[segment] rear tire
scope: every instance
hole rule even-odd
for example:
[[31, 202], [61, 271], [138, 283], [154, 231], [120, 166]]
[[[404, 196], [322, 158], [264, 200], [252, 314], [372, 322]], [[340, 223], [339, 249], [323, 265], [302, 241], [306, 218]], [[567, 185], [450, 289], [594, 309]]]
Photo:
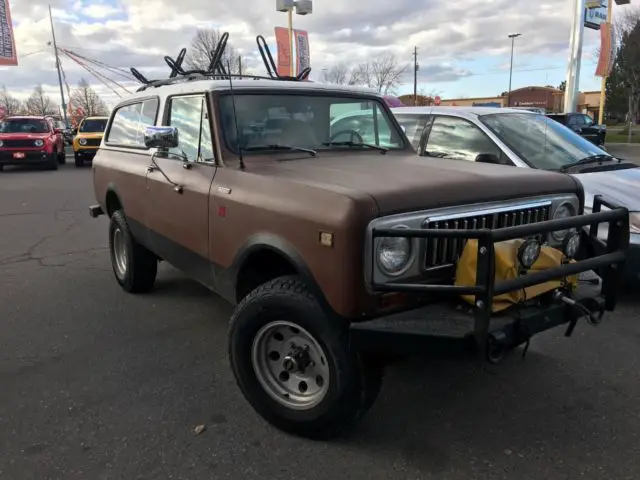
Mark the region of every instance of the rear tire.
[[[327, 439], [343, 434], [357, 423], [373, 404], [380, 390], [382, 379], [382, 370], [376, 366], [363, 364], [361, 356], [350, 346], [348, 324], [339, 318], [329, 318], [298, 276], [283, 276], [261, 285], [241, 301], [232, 317], [229, 338], [229, 357], [236, 380], [244, 396], [258, 414], [275, 427], [289, 433], [313, 439]], [[291, 368], [291, 359], [301, 352], [303, 356]], [[308, 365], [299, 371], [299, 365]]]
[[117, 210], [111, 215], [109, 230], [109, 244], [112, 267], [117, 281], [126, 292], [133, 293], [143, 293], [152, 290], [157, 274], [157, 257], [151, 252], [136, 241], [130, 231], [123, 210]]

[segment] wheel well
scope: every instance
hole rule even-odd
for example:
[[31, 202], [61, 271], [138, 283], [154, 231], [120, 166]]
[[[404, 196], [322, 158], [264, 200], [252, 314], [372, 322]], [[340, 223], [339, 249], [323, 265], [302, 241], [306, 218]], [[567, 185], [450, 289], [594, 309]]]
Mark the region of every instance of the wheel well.
[[298, 272], [294, 265], [281, 254], [272, 250], [267, 249], [263, 249], [250, 254], [248, 258], [244, 261], [238, 273], [235, 290], [236, 301], [239, 302], [254, 289], [270, 280], [281, 276], [288, 275], [297, 274]]
[[107, 214], [110, 218], [114, 212], [122, 208], [121, 203], [116, 193], [110, 190], [106, 196], [106, 203]]

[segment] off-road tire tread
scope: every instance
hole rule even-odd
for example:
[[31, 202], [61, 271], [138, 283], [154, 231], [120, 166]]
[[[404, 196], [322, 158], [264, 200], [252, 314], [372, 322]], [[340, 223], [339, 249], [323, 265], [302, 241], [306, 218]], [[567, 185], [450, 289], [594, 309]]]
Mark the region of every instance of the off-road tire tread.
[[[333, 318], [325, 315], [316, 298], [310, 291], [306, 284], [296, 275], [289, 275], [273, 279], [256, 288], [240, 301], [232, 317], [229, 335], [229, 357], [238, 386], [254, 409], [266, 420], [277, 428], [289, 433], [316, 440], [327, 440], [344, 434], [352, 428], [372, 406], [380, 391], [382, 380], [382, 368], [376, 365], [368, 365], [363, 363], [360, 355], [351, 347], [347, 322], [343, 319]], [[301, 308], [308, 311], [315, 310], [314, 315], [324, 317], [325, 325], [318, 325], [322, 334], [319, 339], [326, 345], [325, 354], [330, 355], [333, 350], [346, 349], [343, 361], [352, 362], [348, 366], [352, 373], [342, 371], [338, 374], [353, 377], [342, 386], [351, 392], [344, 392], [335, 403], [340, 406], [324, 417], [311, 422], [300, 423], [283, 417], [269, 408], [269, 402], [264, 402], [262, 398], [252, 398], [249, 382], [253, 383], [255, 377], [252, 367], [250, 372], [238, 371], [239, 366], [234, 354], [234, 342], [239, 322], [248, 321], [241, 318], [248, 308], [257, 308], [256, 313], [260, 311], [259, 305], [264, 298], [275, 299], [304, 304]]]
[[[153, 288], [157, 274], [158, 261], [156, 256], [146, 248], [137, 242], [131, 233], [123, 210], [117, 210], [113, 212], [110, 220], [109, 235], [109, 242], [110, 254], [115, 277], [118, 282], [124, 290], [130, 293], [145, 293], [151, 291]], [[113, 255], [113, 243], [112, 229], [115, 223], [118, 225], [124, 234], [128, 247], [128, 263], [127, 274], [125, 279], [120, 279], [116, 273]]]

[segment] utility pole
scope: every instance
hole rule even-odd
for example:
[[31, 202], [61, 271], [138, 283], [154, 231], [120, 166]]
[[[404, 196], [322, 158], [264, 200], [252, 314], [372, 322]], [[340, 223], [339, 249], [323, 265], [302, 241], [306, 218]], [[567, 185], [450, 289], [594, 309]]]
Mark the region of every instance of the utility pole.
[[511, 34], [507, 37], [511, 39], [511, 53], [510, 66], [509, 81], [507, 107], [510, 107], [510, 98], [512, 86], [512, 78], [513, 64], [514, 48], [515, 38], [516, 38], [522, 35], [519, 33], [514, 33], [516, 34]]
[[60, 62], [58, 54], [55, 33], [50, 4], [49, 5], [49, 13], [51, 28], [54, 52], [59, 83], [60, 92], [61, 98], [61, 105], [63, 113], [63, 117], [66, 128], [69, 128], [69, 125], [67, 117], [67, 108], [65, 100], [64, 91], [62, 83], [62, 78], [60, 66]]
[[239, 75], [242, 76], [242, 57], [240, 54], [238, 57], [238, 65]]
[[417, 74], [419, 67], [417, 60], [417, 46], [414, 46], [414, 50], [413, 54], [414, 60], [414, 89], [413, 93], [414, 97], [414, 106], [418, 105], [417, 104]]
[[586, 5], [584, 0], [573, 0], [572, 10], [573, 8], [569, 53], [569, 59], [567, 71], [566, 84], [564, 99], [564, 113], [576, 112], [577, 108], [577, 99], [578, 93], [584, 32], [585, 10]]

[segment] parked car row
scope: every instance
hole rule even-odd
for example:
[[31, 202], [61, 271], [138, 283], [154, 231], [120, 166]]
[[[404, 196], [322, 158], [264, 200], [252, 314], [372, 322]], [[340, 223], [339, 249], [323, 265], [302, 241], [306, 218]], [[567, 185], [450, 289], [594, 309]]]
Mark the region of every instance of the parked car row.
[[541, 332], [564, 325], [568, 337], [581, 320], [598, 325], [615, 306], [630, 237], [630, 215], [620, 188], [605, 192], [604, 183], [633, 179], [637, 170], [543, 115], [518, 110], [456, 109], [432, 108], [391, 110], [379, 93], [370, 90], [280, 79], [222, 80], [172, 69], [171, 78], [145, 84], [114, 108], [92, 167], [96, 203], [88, 208], [92, 217], [108, 217], [109, 253], [115, 279], [126, 293], [143, 293], [153, 289], [160, 260], [172, 264], [235, 306], [230, 325], [228, 357], [238, 385], [250, 405], [267, 421], [285, 431], [306, 437], [328, 438], [352, 427], [375, 403], [389, 357], [418, 353], [439, 355], [476, 354], [494, 363]]
[[66, 129], [63, 123], [50, 116], [11, 116], [0, 121], [0, 172], [7, 165], [42, 165], [49, 169], [54, 170], [66, 162], [65, 144], [71, 138], [76, 166], [81, 166], [86, 162], [91, 162], [100, 145], [108, 117], [87, 117], [81, 120], [77, 128], [72, 130]]

